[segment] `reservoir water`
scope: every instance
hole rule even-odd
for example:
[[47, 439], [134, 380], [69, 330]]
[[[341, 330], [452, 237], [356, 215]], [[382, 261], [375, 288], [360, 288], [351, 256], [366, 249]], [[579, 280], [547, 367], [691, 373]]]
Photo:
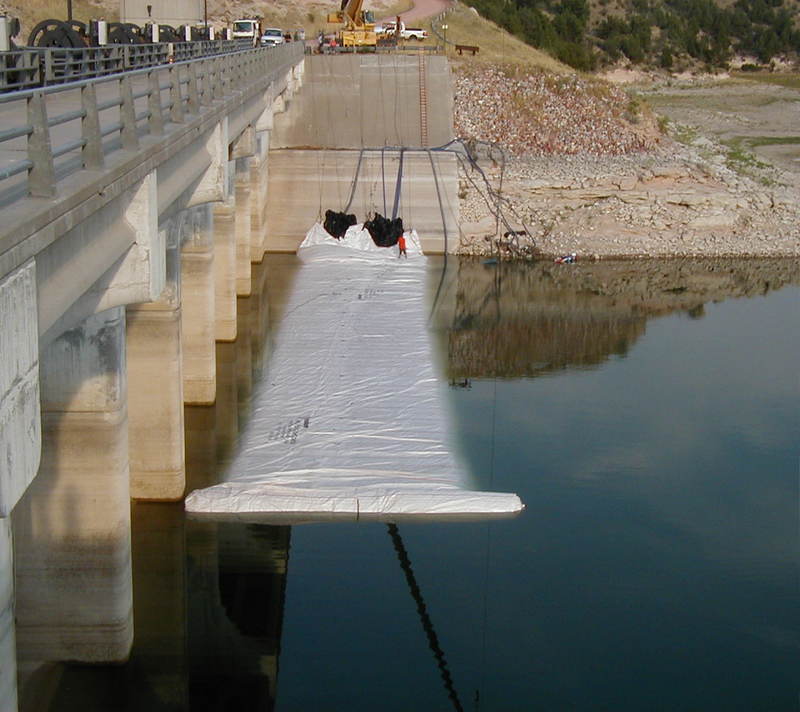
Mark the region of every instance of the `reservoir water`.
[[[797, 543], [800, 315], [800, 265], [789, 261], [696, 261], [502, 265], [451, 259], [430, 261], [430, 322], [458, 451], [478, 488], [517, 492], [528, 507], [515, 520], [429, 524], [323, 523], [291, 527], [188, 521], [179, 505], [136, 504], [133, 508], [135, 643], [130, 663], [118, 667], [45, 665], [23, 668], [22, 710], [254, 710], [305, 711], [408, 710], [797, 710], [800, 643]], [[236, 449], [236, 434], [247, 422], [250, 392], [269, 362], [269, 350], [296, 264], [288, 256], [267, 259], [268, 301], [240, 300], [244, 339], [218, 347], [220, 385], [216, 409], [186, 409], [192, 487], [213, 482], [218, 461]]]

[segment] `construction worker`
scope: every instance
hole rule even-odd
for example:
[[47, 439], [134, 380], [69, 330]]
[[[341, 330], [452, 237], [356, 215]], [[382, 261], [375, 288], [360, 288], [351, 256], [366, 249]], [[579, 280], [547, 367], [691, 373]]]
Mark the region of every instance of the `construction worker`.
[[401, 234], [398, 239], [398, 243], [399, 252], [398, 257], [402, 257], [405, 256], [407, 260], [406, 243], [405, 236]]

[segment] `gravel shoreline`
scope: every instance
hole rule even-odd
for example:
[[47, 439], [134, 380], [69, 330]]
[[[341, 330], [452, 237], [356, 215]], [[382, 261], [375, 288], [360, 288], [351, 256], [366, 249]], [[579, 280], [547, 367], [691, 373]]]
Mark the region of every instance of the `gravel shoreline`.
[[[632, 115], [630, 98], [617, 88], [583, 79], [576, 81], [551, 80], [536, 73], [502, 82], [502, 70], [471, 70], [457, 78], [456, 134], [504, 147], [507, 161], [502, 171], [499, 151], [475, 152], [489, 185], [479, 171], [460, 168], [461, 254], [554, 257], [574, 253], [581, 259], [664, 257], [800, 257], [800, 175], [755, 161], [737, 165], [729, 148], [694, 131], [683, 143], [660, 133], [657, 118], [638, 106], [639, 115]], [[485, 199], [488, 185], [497, 192], [501, 186], [503, 223], [494, 216]], [[508, 228], [528, 233], [507, 239]]]

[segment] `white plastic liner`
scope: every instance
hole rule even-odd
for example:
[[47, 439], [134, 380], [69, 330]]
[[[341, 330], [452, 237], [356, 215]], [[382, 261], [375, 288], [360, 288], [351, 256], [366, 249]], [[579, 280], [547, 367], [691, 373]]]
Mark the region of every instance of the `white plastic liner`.
[[408, 259], [398, 258], [398, 247], [378, 248], [362, 226], [352, 226], [341, 241], [334, 239], [317, 223], [297, 251], [304, 263], [295, 284], [267, 371], [254, 398], [253, 413], [223, 483], [190, 493], [184, 505], [189, 512], [206, 517], [285, 522], [335, 518], [396, 520], [402, 518], [492, 517], [517, 514], [524, 506], [515, 494], [470, 491], [465, 470], [451, 453], [441, 385], [435, 377], [425, 311], [425, 261], [416, 232], [406, 232]]

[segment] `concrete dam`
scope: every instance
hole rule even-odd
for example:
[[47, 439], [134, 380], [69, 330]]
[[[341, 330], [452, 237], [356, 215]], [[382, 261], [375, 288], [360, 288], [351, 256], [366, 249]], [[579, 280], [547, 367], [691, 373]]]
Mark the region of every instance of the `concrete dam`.
[[453, 137], [452, 86], [445, 56], [352, 54], [307, 57], [304, 87], [283, 115], [277, 116], [270, 144], [271, 171], [280, 178], [271, 181], [267, 198], [268, 230], [268, 250], [295, 251], [299, 228], [328, 208], [355, 213], [360, 222], [375, 211], [390, 216], [399, 193], [398, 209], [407, 227], [417, 228], [427, 253], [454, 251], [458, 232], [457, 161], [453, 154], [425, 150], [447, 144]]
[[0, 355], [0, 710], [17, 710], [17, 669], [39, 661], [115, 662], [127, 658], [133, 638], [130, 500], [181, 501], [186, 488], [184, 405], [209, 405], [217, 399], [216, 345], [237, 339], [237, 298], [251, 294], [254, 269], [266, 252], [294, 251], [308, 228], [329, 209], [351, 211], [362, 221], [372, 213], [397, 214], [420, 234], [425, 252], [455, 251], [458, 231], [457, 157], [434, 149], [452, 140], [452, 89], [444, 56], [374, 55], [304, 56], [299, 43], [183, 62], [0, 97]]

